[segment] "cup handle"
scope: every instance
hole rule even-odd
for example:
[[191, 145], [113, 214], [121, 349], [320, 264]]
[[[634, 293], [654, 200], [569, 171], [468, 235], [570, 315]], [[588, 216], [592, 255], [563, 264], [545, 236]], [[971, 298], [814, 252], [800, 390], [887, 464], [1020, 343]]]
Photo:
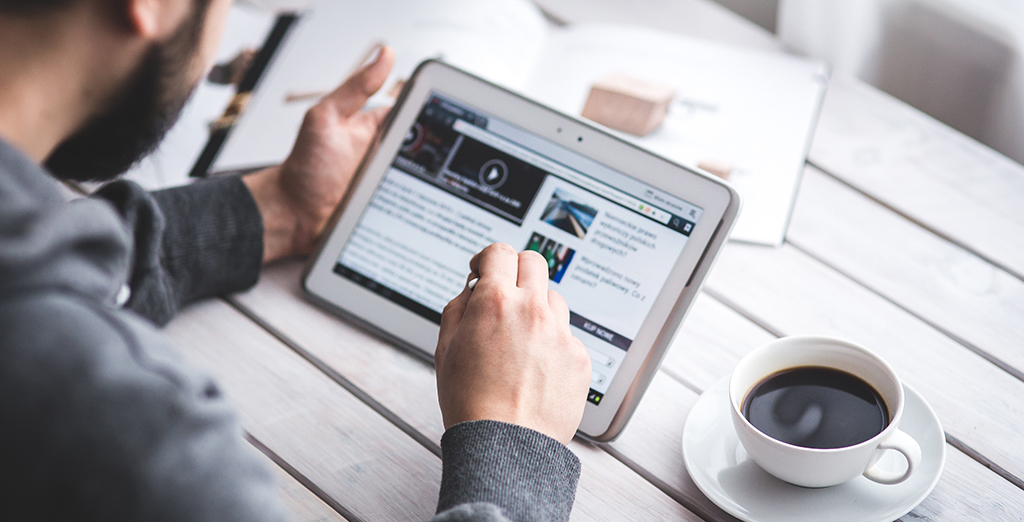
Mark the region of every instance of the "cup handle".
[[862, 474], [867, 478], [878, 483], [890, 485], [900, 483], [908, 479], [920, 462], [921, 450], [915, 439], [900, 430], [895, 430], [892, 435], [878, 445], [877, 451], [894, 450], [904, 455], [908, 465], [906, 471], [901, 473], [882, 470], [875, 464]]

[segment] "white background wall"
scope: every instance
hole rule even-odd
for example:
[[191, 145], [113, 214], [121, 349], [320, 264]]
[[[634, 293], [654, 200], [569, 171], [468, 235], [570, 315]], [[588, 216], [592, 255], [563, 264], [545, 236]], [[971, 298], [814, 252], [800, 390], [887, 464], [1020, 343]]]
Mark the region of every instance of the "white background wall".
[[[1023, 164], [1024, 161], [1024, 0], [716, 0], [769, 30], [773, 23], [780, 39], [790, 50], [828, 60], [833, 65], [834, 74], [854, 76], [880, 88]], [[778, 2], [775, 20], [770, 19], [770, 5]]]

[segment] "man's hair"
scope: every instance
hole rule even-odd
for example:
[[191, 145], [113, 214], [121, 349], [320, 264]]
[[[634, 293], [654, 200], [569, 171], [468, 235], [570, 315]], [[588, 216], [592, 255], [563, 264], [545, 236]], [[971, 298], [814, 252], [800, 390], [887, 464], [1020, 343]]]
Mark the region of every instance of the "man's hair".
[[[25, 14], [27, 15], [44, 13], [68, 7], [80, 0], [0, 0], [0, 13], [17, 14]], [[207, 4], [208, 0], [202, 0], [197, 4], [203, 7]]]
[[0, 0], [0, 13], [32, 14], [44, 12], [69, 6], [77, 0]]

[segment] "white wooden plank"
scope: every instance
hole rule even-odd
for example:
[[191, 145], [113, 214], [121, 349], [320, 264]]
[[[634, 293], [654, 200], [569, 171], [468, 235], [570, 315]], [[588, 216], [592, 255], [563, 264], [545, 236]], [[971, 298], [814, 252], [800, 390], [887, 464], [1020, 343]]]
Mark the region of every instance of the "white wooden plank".
[[343, 522], [347, 520], [339, 514], [290, 475], [268, 458], [266, 464], [273, 469], [276, 476], [281, 500], [291, 515], [293, 522]]
[[439, 489], [441, 466], [437, 457], [224, 302], [215, 299], [187, 309], [167, 327], [166, 333], [189, 361], [208, 369], [216, 377], [238, 409], [243, 426], [257, 439], [312, 481], [356, 517], [368, 520], [427, 520], [434, 514]]
[[889, 96], [860, 82], [836, 78], [830, 84], [809, 156], [812, 162], [877, 199], [1022, 276], [1024, 270], [1024, 167]]
[[777, 338], [773, 335], [703, 292], [696, 299], [689, 315], [663, 362], [662, 370], [700, 390], [706, 389], [731, 372], [736, 363], [747, 353], [759, 346]]
[[701, 518], [670, 497], [608, 453], [593, 445], [576, 441], [569, 447], [580, 457], [583, 469], [571, 521], [599, 521], [616, 522], [625, 520], [634, 521], [661, 521], [680, 520], [700, 522]]
[[[266, 269], [260, 283], [251, 291], [236, 297], [239, 302], [271, 326], [317, 357], [436, 444], [444, 432], [437, 403], [434, 373], [431, 367], [396, 348], [365, 333], [314, 306], [301, 297], [299, 287], [300, 264], [285, 262]], [[583, 469], [572, 520], [700, 520], [696, 516], [610, 455], [585, 443], [575, 441], [569, 446], [581, 459]]]
[[609, 445], [617, 452], [643, 468], [648, 473], [670, 486], [677, 496], [706, 519], [725, 521], [738, 520], [719, 508], [701, 492], [686, 471], [681, 449], [683, 427], [686, 416], [698, 398], [698, 394], [684, 386], [665, 372], [658, 372], [633, 418], [620, 437]]
[[1017, 477], [1024, 476], [1024, 446], [1019, 444], [1021, 432], [1024, 428], [1024, 383], [1008, 374], [896, 306], [791, 247], [768, 249], [730, 243], [725, 250], [708, 283], [709, 289], [784, 334], [823, 334], [848, 339], [874, 350], [891, 363], [903, 379], [919, 390], [937, 411], [947, 432], [959, 439]]
[[1024, 302], [1024, 282], [955, 245], [928, 232], [813, 168], [806, 170], [787, 238], [797, 246], [925, 319], [1018, 370], [1024, 370]]
[[927, 520], [957, 522], [969, 520], [1020, 522], [1024, 519], [1024, 493], [1020, 489], [1006, 481], [1001, 479], [974, 460], [947, 444], [947, 459], [942, 477], [931, 494], [916, 508], [901, 520], [910, 521]]

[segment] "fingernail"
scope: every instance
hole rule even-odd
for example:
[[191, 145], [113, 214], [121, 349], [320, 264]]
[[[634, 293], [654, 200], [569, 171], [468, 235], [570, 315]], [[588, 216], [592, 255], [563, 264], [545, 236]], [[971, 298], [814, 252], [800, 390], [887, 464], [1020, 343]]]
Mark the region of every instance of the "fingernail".
[[368, 52], [363, 65], [364, 68], [369, 67], [377, 63], [380, 59], [383, 53], [384, 43], [378, 43]]

